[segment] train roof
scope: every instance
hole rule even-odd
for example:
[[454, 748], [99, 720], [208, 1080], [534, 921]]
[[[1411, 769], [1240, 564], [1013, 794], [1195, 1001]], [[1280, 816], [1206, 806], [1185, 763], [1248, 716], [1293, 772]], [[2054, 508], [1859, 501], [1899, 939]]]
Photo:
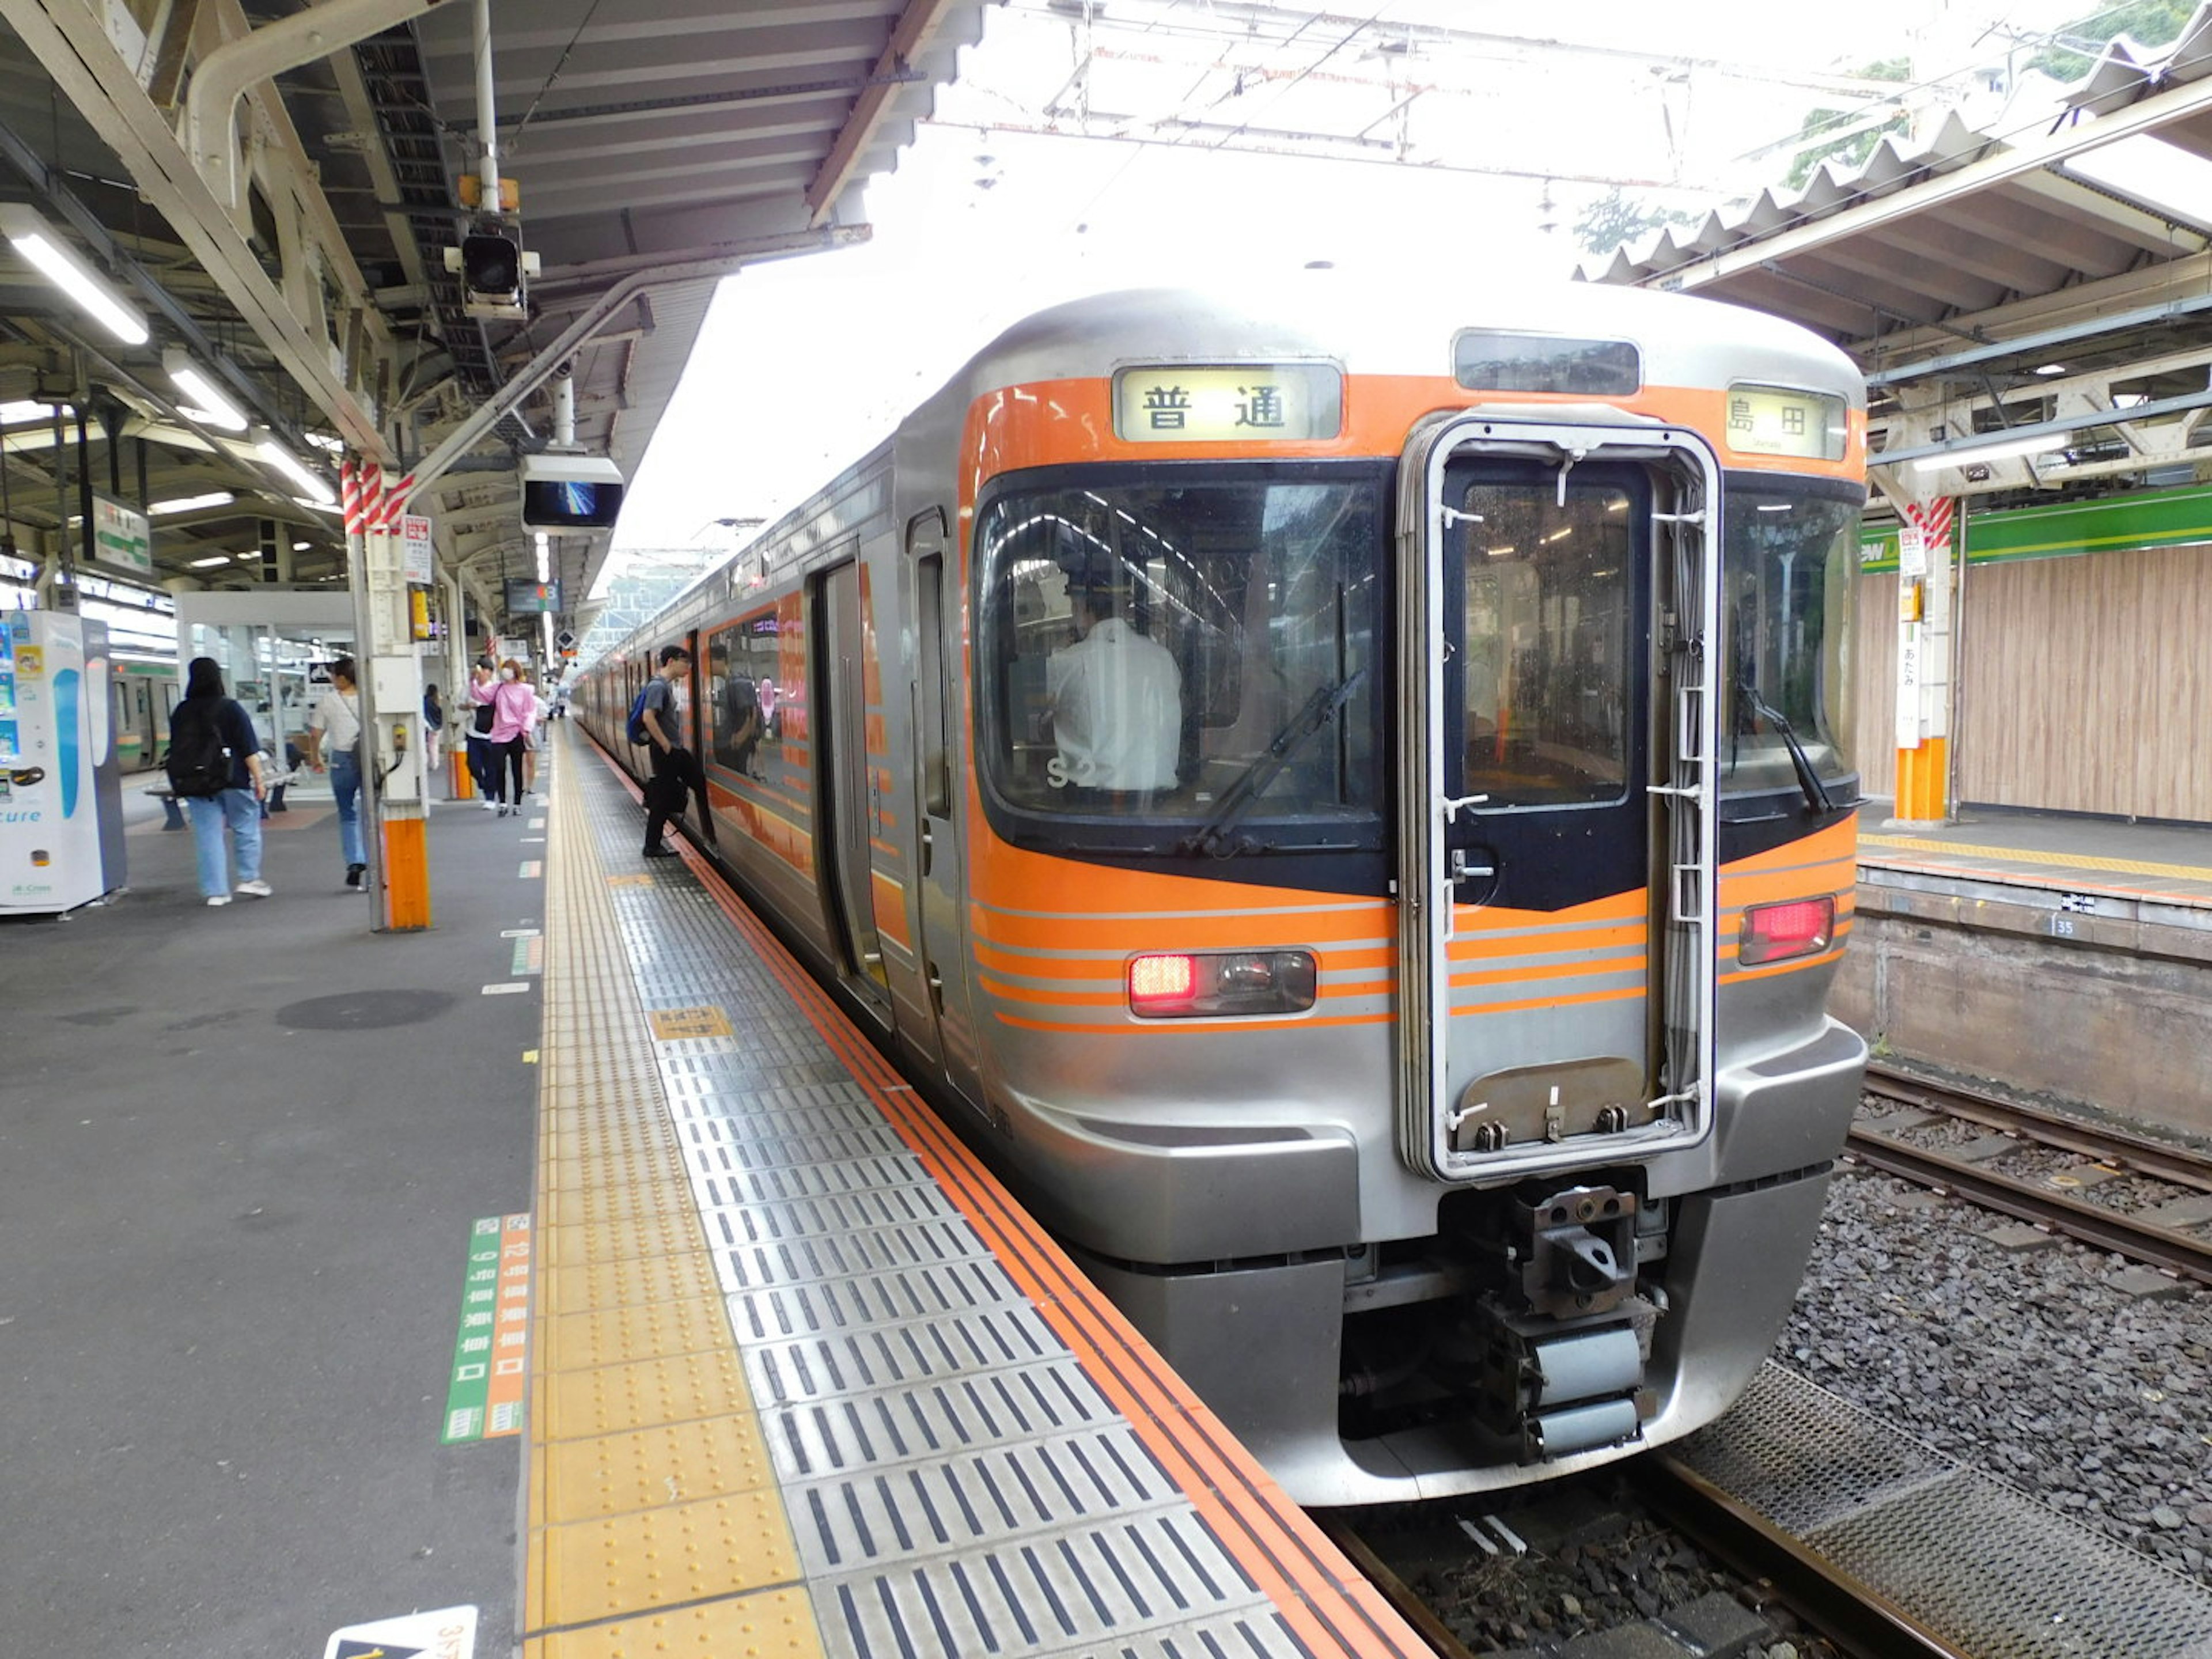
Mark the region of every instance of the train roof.
[[1470, 328], [1632, 342], [1640, 349], [1647, 385], [1720, 387], [1736, 380], [1769, 380], [1844, 395], [1856, 409], [1864, 407], [1863, 379], [1845, 354], [1796, 324], [1736, 306], [1648, 290], [1581, 284], [1425, 283], [1389, 287], [1333, 273], [1310, 272], [1287, 282], [1231, 291], [1168, 288], [1122, 290], [1074, 300], [1041, 311], [1011, 326], [981, 350], [924, 408], [951, 400], [959, 407], [1001, 387], [1064, 379], [1097, 378], [1133, 362], [1321, 359], [1339, 362], [1349, 374], [1452, 376], [1454, 337]]

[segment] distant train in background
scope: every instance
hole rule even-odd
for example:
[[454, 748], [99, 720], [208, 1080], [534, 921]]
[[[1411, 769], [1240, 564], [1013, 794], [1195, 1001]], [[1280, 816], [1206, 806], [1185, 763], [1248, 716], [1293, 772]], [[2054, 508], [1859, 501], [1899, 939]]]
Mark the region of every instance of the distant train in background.
[[1298, 1501], [1328, 1505], [1436, 1496], [1546, 1478], [1683, 1435], [1721, 1413], [1753, 1375], [1790, 1308], [1858, 1092], [1865, 1048], [1823, 1007], [1852, 910], [1856, 784], [1845, 726], [1864, 447], [1863, 385], [1842, 354], [1778, 319], [1682, 297], [1595, 287], [1494, 295], [1469, 284], [1363, 286], [1331, 275], [1267, 295], [1140, 291], [1061, 305], [1010, 329], [866, 456], [587, 671], [576, 709], [618, 765], [646, 774], [623, 721], [661, 647], [682, 644], [698, 665], [679, 717], [709, 776], [722, 867]]
[[179, 675], [176, 662], [118, 659], [110, 663], [111, 719], [119, 769], [125, 774], [155, 767], [166, 750], [171, 714], [182, 696]]

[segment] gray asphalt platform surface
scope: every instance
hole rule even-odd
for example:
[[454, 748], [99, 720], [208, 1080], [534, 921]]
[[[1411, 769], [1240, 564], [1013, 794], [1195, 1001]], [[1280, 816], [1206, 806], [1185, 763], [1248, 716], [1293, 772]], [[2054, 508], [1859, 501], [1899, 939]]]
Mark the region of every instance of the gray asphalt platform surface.
[[[532, 1196], [539, 980], [514, 972], [514, 931], [543, 927], [543, 881], [520, 873], [547, 830], [463, 803], [437, 804], [428, 829], [434, 927], [423, 933], [373, 934], [365, 898], [344, 888], [337, 824], [326, 800], [270, 819], [264, 871], [276, 894], [211, 909], [198, 895], [190, 834], [166, 833], [143, 787], [127, 787], [129, 890], [64, 921], [0, 921], [0, 1655], [319, 1659], [339, 1628], [412, 1610], [477, 1606], [479, 1656], [508, 1652], [515, 1624], [520, 1438], [441, 1447], [472, 1220], [527, 1210]], [[521, 994], [484, 994], [484, 986], [527, 980]]]

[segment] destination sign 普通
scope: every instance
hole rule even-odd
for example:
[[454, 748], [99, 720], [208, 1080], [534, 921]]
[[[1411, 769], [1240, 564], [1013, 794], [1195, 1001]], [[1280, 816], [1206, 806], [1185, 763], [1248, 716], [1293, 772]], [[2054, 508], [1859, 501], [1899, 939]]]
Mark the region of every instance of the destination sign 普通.
[[1844, 399], [1837, 396], [1784, 387], [1736, 383], [1729, 388], [1723, 430], [1726, 447], [1734, 452], [1825, 460], [1842, 460], [1847, 447], [1847, 411]]
[[1307, 441], [1336, 438], [1342, 426], [1341, 374], [1331, 364], [1250, 364], [1202, 366], [1173, 364], [1124, 368], [1115, 375], [1115, 428], [1117, 438], [1132, 442]]

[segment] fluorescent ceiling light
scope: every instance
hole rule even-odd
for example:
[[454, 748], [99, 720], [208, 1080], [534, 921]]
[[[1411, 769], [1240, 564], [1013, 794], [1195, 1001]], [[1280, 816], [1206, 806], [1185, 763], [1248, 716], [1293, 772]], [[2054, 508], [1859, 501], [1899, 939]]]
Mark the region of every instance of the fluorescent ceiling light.
[[2053, 363], [2038, 367], [2033, 372], [2035, 375], [2047, 377], [2063, 375], [2069, 372], [2065, 365]]
[[2064, 172], [2074, 173], [2165, 216], [2206, 230], [2212, 227], [2212, 163], [2160, 138], [2138, 133], [2066, 158], [2061, 165]]
[[231, 491], [218, 490], [192, 496], [175, 498], [153, 503], [147, 509], [149, 516], [160, 515], [222, 507], [232, 504], [237, 499]]
[[[56, 405], [34, 400], [0, 403], [0, 425], [15, 425], [33, 421], [51, 422]], [[64, 416], [74, 416], [74, 408], [64, 404], [59, 407]]]
[[2063, 451], [2068, 434], [2060, 433], [2008, 441], [1998, 438], [1987, 444], [1963, 445], [1939, 453], [1920, 457], [1910, 464], [1915, 471], [1932, 471], [1947, 468]]
[[74, 251], [36, 210], [19, 204], [0, 203], [0, 234], [4, 234], [20, 254], [82, 309], [99, 321], [118, 339], [131, 345], [144, 344], [150, 337], [145, 320]]
[[234, 431], [244, 431], [249, 423], [246, 415], [184, 351], [173, 349], [164, 354], [164, 367], [176, 386], [191, 400], [183, 412], [204, 423]]
[[310, 541], [295, 541], [292, 544], [292, 550], [295, 551], [309, 550], [313, 544]]
[[337, 504], [337, 496], [322, 478], [306, 466], [272, 437], [258, 442], [257, 450], [261, 459], [289, 478], [307, 496], [313, 505], [324, 507], [335, 507]]
[[232, 562], [232, 556], [218, 554], [188, 562], [191, 568], [207, 568], [226, 564]]

